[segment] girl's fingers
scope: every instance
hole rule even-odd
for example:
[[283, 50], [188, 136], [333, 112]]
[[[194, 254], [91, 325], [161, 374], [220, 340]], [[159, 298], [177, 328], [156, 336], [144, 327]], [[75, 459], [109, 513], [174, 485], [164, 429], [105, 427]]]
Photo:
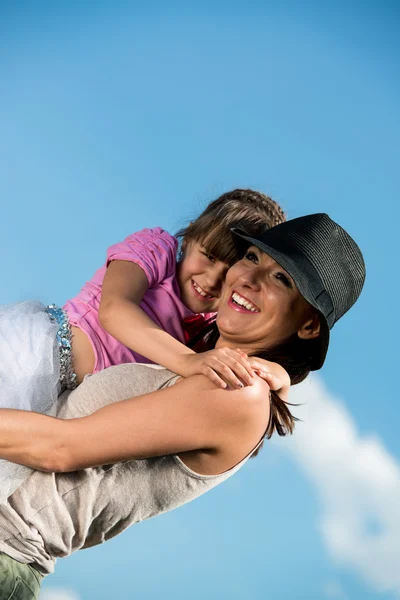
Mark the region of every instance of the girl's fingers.
[[[213, 369], [218, 372], [220, 376], [222, 376], [223, 380], [225, 381], [233, 387], [239, 389], [243, 387], [243, 383], [237, 376], [236, 371], [232, 367], [221, 361], [213, 365]], [[249, 378], [247, 373], [243, 368], [243, 377]], [[237, 370], [241, 370], [238, 368], [237, 366]]]
[[[245, 375], [243, 369], [247, 372], [250, 378], [254, 377], [254, 372], [251, 366], [250, 361], [246, 353], [239, 349], [234, 350], [225, 347], [214, 351], [210, 351], [214, 354], [210, 354], [210, 359], [214, 358], [226, 364], [234, 371], [238, 370], [237, 375], [242, 378], [243, 375]], [[251, 384], [250, 380], [251, 379], [247, 378], [246, 383]], [[237, 365], [241, 365], [242, 369]]]
[[250, 367], [252, 375], [250, 375], [248, 371], [242, 363], [237, 360], [239, 354], [233, 355], [224, 352], [217, 355], [211, 355], [207, 358], [206, 365], [211, 368], [222, 376], [225, 381], [237, 388], [242, 387], [243, 383], [247, 385], [252, 385], [254, 372]]
[[231, 350], [230, 351], [235, 359], [239, 361], [244, 367], [248, 372], [251, 376], [253, 373], [251, 362], [247, 354], [239, 349], [235, 350], [237, 351]]
[[267, 380], [271, 378], [271, 373], [267, 371], [260, 369], [255, 368], [255, 373], [260, 377], [263, 379]]
[[250, 362], [246, 354], [240, 352], [231, 350], [231, 355], [234, 361], [234, 370], [239, 369], [237, 374], [242, 378], [245, 372], [241, 369], [244, 369], [248, 375], [246, 382], [251, 386], [251, 380], [254, 375], [254, 371]]
[[204, 370], [203, 374], [209, 378], [214, 384], [223, 389], [227, 388], [227, 383], [210, 367], [208, 367]]
[[252, 385], [254, 382], [254, 371], [246, 354], [238, 350], [234, 350], [227, 348], [222, 348], [215, 351], [211, 351], [205, 356], [202, 365], [201, 372], [217, 385], [222, 388], [228, 384], [239, 390], [244, 385]]
[[271, 370], [264, 364], [253, 359], [250, 364], [251, 368], [256, 371], [261, 371], [267, 373], [271, 372]]
[[274, 375], [267, 371], [260, 369], [256, 369], [255, 371], [257, 375], [266, 381], [267, 381], [271, 388], [271, 389], [275, 390], [275, 387], [278, 382], [279, 385], [279, 382], [275, 376], [274, 378]]
[[290, 378], [288, 374], [285, 369], [277, 364], [272, 362], [266, 361], [251, 357], [250, 362], [252, 368], [265, 372], [273, 374], [276, 380], [280, 382], [279, 390], [281, 386], [282, 387], [290, 387]]
[[[247, 385], [252, 385], [253, 383], [254, 372], [250, 365], [245, 362], [242, 362], [242, 360], [238, 360], [238, 356], [233, 356], [227, 355], [222, 359], [220, 359], [220, 363], [226, 365], [229, 369], [234, 375], [237, 380]], [[224, 370], [223, 375], [227, 374], [229, 376], [228, 372]]]
[[263, 371], [261, 370], [257, 370], [257, 374], [268, 383], [271, 391], [277, 392], [279, 396], [282, 400], [286, 402], [289, 396], [289, 387], [283, 386], [281, 380], [276, 376], [270, 372]]

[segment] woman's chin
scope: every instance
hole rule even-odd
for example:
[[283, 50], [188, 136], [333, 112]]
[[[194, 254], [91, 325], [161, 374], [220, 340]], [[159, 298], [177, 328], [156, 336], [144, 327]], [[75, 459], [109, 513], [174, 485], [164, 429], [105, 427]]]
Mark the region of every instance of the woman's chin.
[[220, 339], [230, 343], [232, 345], [238, 345], [239, 347], [245, 342], [244, 337], [245, 327], [239, 327], [229, 319], [217, 322], [220, 335]]
[[223, 331], [233, 335], [240, 332], [242, 328], [236, 321], [236, 319], [226, 315], [222, 315], [221, 313], [217, 313], [216, 323], [220, 333], [222, 335]]

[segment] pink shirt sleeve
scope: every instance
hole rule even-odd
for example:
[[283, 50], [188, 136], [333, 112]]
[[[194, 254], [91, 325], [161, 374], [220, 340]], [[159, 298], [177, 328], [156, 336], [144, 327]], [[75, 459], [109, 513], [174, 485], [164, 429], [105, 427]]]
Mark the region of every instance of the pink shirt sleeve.
[[175, 270], [178, 241], [161, 227], [150, 229], [144, 229], [128, 236], [125, 240], [110, 247], [107, 252], [107, 265], [114, 260], [122, 260], [134, 262], [140, 266], [145, 273], [150, 287], [154, 287], [162, 281], [174, 274]]

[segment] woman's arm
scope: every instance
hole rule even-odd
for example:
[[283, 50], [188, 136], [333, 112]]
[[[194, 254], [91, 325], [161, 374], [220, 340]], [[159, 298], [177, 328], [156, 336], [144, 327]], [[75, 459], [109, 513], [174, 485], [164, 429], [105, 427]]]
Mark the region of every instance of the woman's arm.
[[261, 437], [267, 425], [269, 416], [268, 387], [265, 381], [257, 377], [254, 385], [238, 390], [221, 390], [203, 376], [194, 376], [166, 389], [109, 405], [83, 418], [64, 420], [39, 414], [9, 409], [0, 409], [0, 457], [21, 464], [44, 471], [65, 472], [105, 464], [196, 450], [222, 452], [226, 446], [236, 447], [239, 442], [255, 441]]
[[201, 354], [197, 354], [162, 329], [149, 318], [139, 305], [148, 287], [147, 277], [141, 267], [132, 262], [119, 260], [110, 262], [103, 283], [99, 314], [99, 321], [103, 328], [122, 343], [136, 352], [182, 376], [187, 377], [196, 373], [202, 373], [220, 387], [226, 387], [226, 382], [235, 387], [241, 387], [242, 381], [249, 386], [252, 382], [252, 370], [247, 358], [235, 350], [220, 349]]

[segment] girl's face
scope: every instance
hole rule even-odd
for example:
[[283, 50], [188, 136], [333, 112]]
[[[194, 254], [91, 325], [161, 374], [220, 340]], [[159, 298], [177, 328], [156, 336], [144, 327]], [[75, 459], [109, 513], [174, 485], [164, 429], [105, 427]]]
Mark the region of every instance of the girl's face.
[[250, 351], [270, 348], [296, 334], [301, 338], [310, 339], [319, 335], [319, 320], [316, 312], [301, 295], [289, 274], [274, 260], [253, 245], [247, 251], [244, 258], [231, 267], [227, 274], [224, 288], [221, 297], [217, 323], [220, 334], [218, 346], [227, 345]]
[[220, 296], [222, 287], [229, 265], [208, 254], [207, 249], [199, 242], [192, 241], [188, 243], [184, 249], [184, 257], [178, 265], [178, 279], [183, 303], [194, 313], [211, 312], [216, 312], [218, 309]]

